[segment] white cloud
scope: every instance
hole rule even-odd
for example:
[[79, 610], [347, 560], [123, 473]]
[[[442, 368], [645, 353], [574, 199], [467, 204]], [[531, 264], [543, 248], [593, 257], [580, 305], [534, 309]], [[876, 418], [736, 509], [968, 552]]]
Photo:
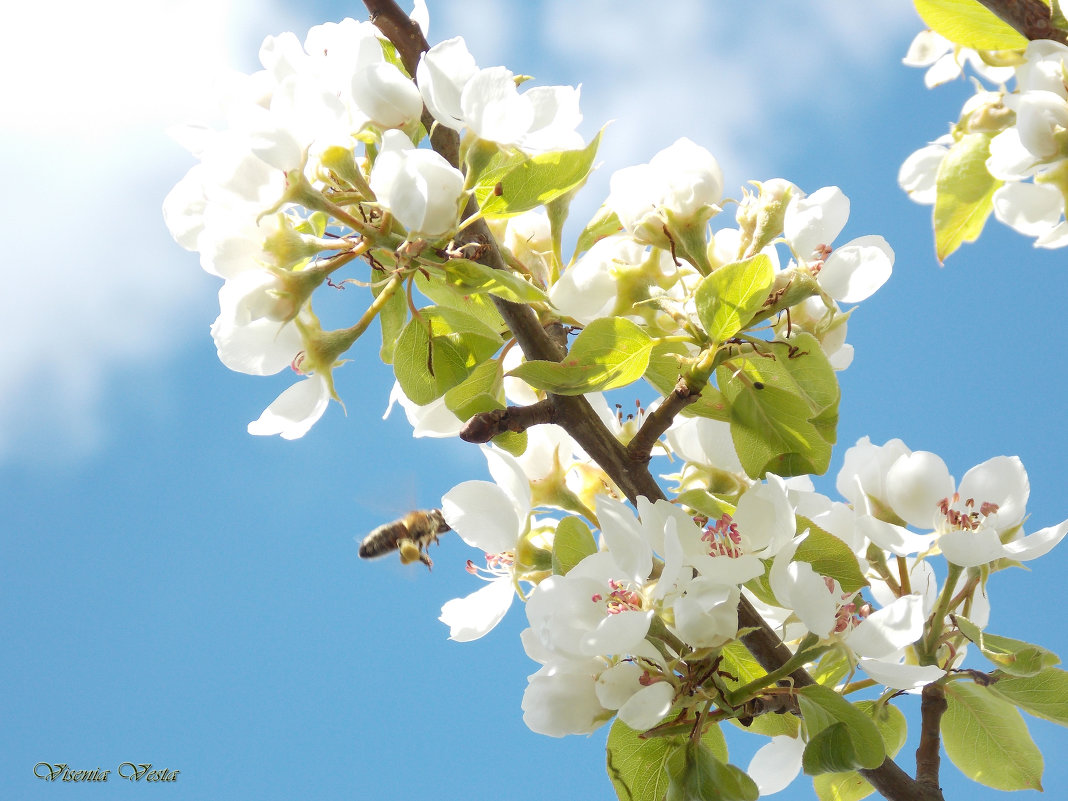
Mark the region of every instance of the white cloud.
[[114, 0], [90, 4], [62, 0], [48, 5], [19, 4], [4, 12], [7, 31], [20, 31], [0, 49], [4, 119], [0, 133], [0, 146], [6, 154], [0, 216], [3, 221], [4, 288], [0, 298], [0, 360], [4, 364], [0, 405], [0, 461], [64, 462], [90, 453], [105, 437], [104, 404], [134, 388], [112, 386], [120, 371], [161, 364], [180, 345], [206, 333], [210, 315], [203, 302], [211, 289], [194, 256], [175, 247], [163, 225], [160, 209], [163, 196], [192, 161], [163, 134], [166, 127], [186, 117], [212, 115], [211, 86], [228, 66], [229, 43], [264, 6], [215, 0], [178, 2]]

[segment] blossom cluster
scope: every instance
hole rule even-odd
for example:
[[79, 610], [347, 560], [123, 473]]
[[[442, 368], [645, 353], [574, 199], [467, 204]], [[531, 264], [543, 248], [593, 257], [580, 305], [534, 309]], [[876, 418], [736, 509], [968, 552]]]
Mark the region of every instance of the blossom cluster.
[[[1068, 222], [1064, 219], [1068, 192], [1068, 46], [1052, 40], [1030, 41], [1016, 65], [992, 67], [977, 54], [952, 45], [930, 31], [918, 35], [904, 63], [916, 66], [928, 66], [927, 86], [934, 86], [960, 74], [962, 60], [995, 88], [976, 83], [976, 93], [966, 102], [954, 130], [911, 154], [900, 167], [899, 183], [916, 203], [935, 204], [939, 169], [953, 145], [967, 134], [982, 134], [989, 139], [984, 168], [998, 184], [991, 198], [996, 219], [1027, 236], [1034, 237], [1036, 247], [1055, 248], [1068, 246]], [[1015, 87], [1009, 90], [1005, 84], [1014, 79]]]
[[[1028, 491], [1027, 473], [1016, 457], [995, 457], [967, 471], [958, 484], [937, 454], [911, 450], [898, 439], [876, 446], [865, 437], [848, 450], [835, 484], [845, 501], [835, 501], [815, 491], [808, 478], [749, 480], [741, 471], [724, 423], [695, 417], [675, 424], [667, 439], [688, 468], [668, 478], [706, 479], [713, 472], [733, 474], [735, 491], [716, 496], [720, 516], [701, 515], [681, 504], [639, 498], [635, 509], [604, 493], [595, 494], [584, 517], [599, 530], [598, 546], [563, 573], [546, 568], [555, 538], [565, 536], [553, 494], [544, 492], [545, 475], [533, 463], [552, 464], [557, 488], [576, 483], [587, 464], [580, 448], [558, 431], [532, 448], [542, 457], [520, 461], [493, 447], [484, 450], [494, 482], [464, 482], [442, 498], [443, 516], [467, 543], [486, 552], [487, 569], [469, 569], [489, 582], [482, 589], [444, 605], [441, 616], [456, 641], [482, 637], [502, 619], [517, 593], [523, 598], [529, 627], [521, 635], [526, 653], [541, 667], [529, 677], [523, 700], [524, 720], [535, 731], [554, 736], [589, 733], [616, 716], [638, 732], [652, 729], [681, 708], [711, 697], [709, 688], [695, 680], [702, 662], [738, 638], [738, 603], [743, 594], [793, 649], [811, 653], [813, 663], [830, 650], [841, 664], [840, 681], [860, 671], [877, 685], [912, 693], [962, 665], [970, 643], [961, 616], [980, 630], [988, 623], [990, 608], [986, 578], [995, 570], [1044, 555], [1068, 534], [1068, 521], [1025, 535], [1023, 529]], [[790, 781], [799, 770], [804, 732], [767, 745], [779, 757], [757, 756], [749, 772], [766, 793]], [[850, 555], [832, 570], [802, 552], [808, 540], [836, 543]], [[860, 580], [839, 569], [851, 559]], [[940, 553], [949, 568], [938, 567]]]

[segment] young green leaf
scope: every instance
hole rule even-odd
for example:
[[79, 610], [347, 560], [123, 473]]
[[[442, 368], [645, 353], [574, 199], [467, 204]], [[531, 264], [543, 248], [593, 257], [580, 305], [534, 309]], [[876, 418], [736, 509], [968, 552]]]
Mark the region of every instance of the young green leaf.
[[652, 347], [652, 340], [638, 325], [624, 318], [599, 318], [586, 327], [576, 339], [567, 357], [560, 363], [537, 360], [524, 362], [508, 374], [522, 379], [535, 388], [562, 395], [577, 395], [625, 386], [640, 378], [646, 369]]
[[589, 528], [579, 517], [569, 516], [564, 518], [558, 523], [553, 540], [552, 559], [553, 574], [564, 575], [584, 558], [596, 552], [597, 544]]
[[485, 217], [493, 219], [515, 215], [546, 204], [582, 184], [592, 168], [601, 136], [601, 131], [585, 148], [578, 150], [548, 152], [510, 162], [505, 173], [501, 167], [490, 166], [481, 175], [473, 193]]
[[968, 777], [982, 784], [1001, 790], [1042, 789], [1043, 757], [1032, 740], [1022, 717], [1015, 706], [987, 688], [970, 682], [949, 682], [945, 687], [948, 707], [941, 720], [941, 732], [944, 748], [951, 761]]
[[756, 801], [760, 794], [755, 782], [741, 769], [720, 760], [701, 742], [688, 742], [677, 747], [668, 760], [669, 785], [664, 801]]
[[957, 615], [953, 619], [961, 633], [969, 640], [977, 645], [985, 657], [1005, 672], [1014, 676], [1033, 676], [1059, 663], [1060, 659], [1057, 655], [1039, 646], [1022, 641], [986, 633], [965, 617]]
[[749, 351], [732, 358], [717, 369], [717, 382], [730, 407], [732, 437], [742, 465], [751, 477], [759, 477], [770, 471], [782, 476], [824, 472], [828, 467], [835, 436], [839, 390], [834, 372], [816, 339], [807, 333], [793, 336], [789, 343], [766, 343], [761, 345], [759, 354]]
[[[402, 287], [390, 296], [378, 314], [378, 318], [381, 326], [382, 340], [380, 351], [380, 357], [383, 363], [392, 364], [395, 346], [398, 338], [406, 323], [408, 316], [408, 309], [404, 292]], [[381, 290], [381, 287], [372, 287], [372, 294], [377, 298]]]
[[989, 155], [990, 134], [974, 133], [964, 136], [952, 146], [940, 164], [936, 181], [937, 192], [933, 215], [937, 259], [942, 262], [965, 242], [972, 242], [979, 236], [993, 207], [993, 193], [1003, 182], [990, 175], [985, 163]]
[[547, 303], [548, 299], [544, 292], [536, 286], [510, 270], [496, 270], [481, 263], [465, 259], [450, 259], [444, 266], [446, 283], [460, 292], [466, 294], [488, 293], [516, 303]]
[[973, 0], [914, 0], [915, 8], [928, 27], [955, 43], [970, 48], [982, 50], [1004, 50], [1023, 49], [1027, 44], [1026, 38], [980, 3]]
[[669, 782], [666, 766], [668, 758], [677, 746], [671, 739], [654, 737], [641, 739], [639, 734], [617, 719], [610, 729], [606, 747], [606, 766], [609, 777], [620, 801], [663, 801]]
[[[886, 751], [882, 736], [869, 714], [851, 703], [830, 688], [819, 685], [810, 685], [798, 690], [798, 698], [803, 717], [811, 737], [842, 723], [848, 739], [848, 745], [844, 743], [840, 734], [833, 731], [813, 747], [814, 738], [810, 740], [809, 747], [814, 748], [812, 757], [807, 757], [809, 748], [806, 748], [807, 765], [804, 769], [809, 773], [809, 765], [818, 772], [828, 772], [859, 768], [876, 768], [885, 760]], [[847, 766], [845, 760], [852, 760]]]
[[798, 531], [808, 528], [809, 534], [796, 551], [795, 560], [809, 563], [817, 573], [837, 580], [843, 591], [850, 593], [868, 585], [855, 554], [846, 543], [802, 517], [798, 517]]
[[1049, 668], [1033, 676], [1021, 677], [1010, 676], [1002, 677], [990, 688], [995, 694], [1006, 699], [1031, 715], [1045, 719], [1068, 727], [1068, 671], [1056, 668]]
[[[873, 701], [859, 701], [854, 705], [860, 710], [871, 716], [882, 736], [887, 755], [894, 758], [905, 744], [907, 733], [907, 722], [903, 712], [890, 704], [880, 705]], [[874, 792], [874, 788], [861, 776], [854, 771], [827, 773], [814, 777], [814, 788], [819, 801], [859, 801]]]
[[716, 343], [721, 343], [734, 336], [745, 328], [767, 298], [769, 290], [774, 280], [774, 270], [768, 257], [762, 253], [747, 260], [724, 265], [705, 277], [698, 283], [695, 293], [696, 310], [702, 325], [709, 337]]

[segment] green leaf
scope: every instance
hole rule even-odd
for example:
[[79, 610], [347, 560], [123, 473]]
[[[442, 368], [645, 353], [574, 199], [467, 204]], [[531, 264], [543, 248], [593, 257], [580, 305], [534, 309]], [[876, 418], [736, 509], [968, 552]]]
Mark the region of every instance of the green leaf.
[[749, 351], [731, 358], [717, 369], [717, 382], [729, 405], [732, 438], [741, 462], [749, 477], [762, 477], [769, 471], [783, 477], [809, 473], [820, 474], [826, 471], [835, 439], [839, 390], [836, 376], [818, 342], [810, 334], [802, 333], [791, 338], [790, 343], [761, 343], [761, 354]]
[[552, 552], [552, 569], [554, 574], [564, 575], [587, 556], [597, 552], [597, 544], [589, 528], [580, 518], [573, 516], [564, 517], [558, 524], [555, 533]]
[[817, 526], [806, 518], [799, 516], [797, 522], [798, 530], [809, 529], [809, 534], [797, 549], [794, 560], [810, 563], [817, 573], [837, 580], [844, 592], [852, 593], [868, 585], [856, 556], [848, 545], [837, 537]]
[[640, 378], [646, 369], [652, 348], [652, 340], [638, 325], [624, 318], [597, 318], [578, 335], [564, 361], [560, 363], [537, 360], [525, 362], [510, 372], [510, 376], [521, 378], [535, 388], [562, 395], [577, 395], [625, 386]]
[[548, 298], [543, 291], [516, 273], [509, 270], [496, 270], [481, 263], [465, 259], [452, 259], [444, 264], [445, 282], [460, 292], [466, 294], [488, 293], [513, 302], [522, 303], [548, 302]]
[[964, 136], [953, 145], [941, 162], [936, 179], [937, 192], [933, 215], [937, 259], [942, 262], [965, 242], [972, 242], [979, 236], [993, 208], [993, 192], [1004, 183], [990, 175], [985, 164], [989, 154], [990, 134], [972, 133]]
[[1042, 755], [1033, 742], [1022, 717], [1013, 704], [986, 688], [970, 682], [957, 681], [945, 684], [948, 707], [941, 720], [941, 731], [944, 748], [951, 761], [968, 777], [982, 784], [1001, 790], [1042, 789], [1041, 782], [1043, 767]]
[[802, 768], [806, 774], [815, 776], [827, 773], [849, 771], [860, 765], [860, 758], [856, 752], [850, 730], [846, 724], [839, 721], [831, 724], [809, 740], [803, 752]]
[[517, 159], [514, 154], [504, 157], [496, 164], [494, 158], [479, 177], [473, 193], [483, 214], [489, 219], [516, 215], [546, 204], [582, 184], [591, 171], [601, 137], [600, 133], [582, 150], [555, 151]]
[[617, 719], [613, 724], [609, 733], [606, 749], [606, 766], [609, 777], [620, 801], [663, 801], [668, 788], [667, 760], [676, 747], [671, 739], [654, 737], [641, 739], [639, 734]]
[[957, 627], [966, 638], [977, 645], [985, 657], [1005, 672], [1014, 676], [1033, 676], [1059, 663], [1060, 659], [1057, 655], [1039, 646], [1022, 641], [985, 633], [976, 625], [963, 616], [955, 615], [953, 619]]
[[496, 335], [510, 334], [508, 328], [496, 308], [490, 295], [465, 293], [437, 278], [429, 278], [418, 272], [415, 277], [415, 283], [420, 292], [432, 301], [439, 309], [448, 308], [460, 311], [480, 322], [484, 328]]
[[669, 785], [664, 801], [757, 801], [760, 794], [755, 782], [741, 769], [720, 761], [703, 743], [688, 742], [675, 748], [668, 761]]
[[397, 341], [394, 353], [394, 371], [401, 388], [409, 399], [420, 405], [428, 404], [463, 382], [474, 368], [494, 354], [502, 343], [501, 338], [475, 318], [459, 310], [446, 307], [427, 307], [420, 311], [421, 319], [413, 318], [406, 324]]
[[1027, 39], [975, 0], [914, 0], [916, 10], [927, 26], [956, 44], [980, 50], [1008, 50], [1021, 49], [1027, 47]]
[[618, 232], [622, 229], [617, 213], [603, 205], [580, 233], [576, 245], [572, 261], [582, 253], [590, 249], [598, 240]]
[[695, 293], [696, 310], [702, 325], [709, 337], [718, 344], [734, 336], [746, 327], [767, 298], [769, 290], [774, 280], [774, 270], [768, 257], [764, 254], [759, 254], [749, 259], [724, 265], [705, 277], [698, 283]]
[[1003, 697], [1031, 715], [1045, 719], [1068, 727], [1068, 672], [1057, 668], [1049, 668], [1033, 676], [1023, 677], [1001, 677], [990, 689], [997, 695]]
[[[810, 772], [809, 767], [818, 772], [840, 771], [844, 769], [865, 768], [872, 769], [881, 765], [885, 758], [886, 751], [881, 734], [869, 714], [852, 704], [832, 689], [818, 685], [810, 685], [798, 690], [798, 700], [810, 737], [817, 736], [810, 740], [805, 752], [804, 763], [806, 773]], [[844, 743], [839, 733], [835, 731], [820, 740], [818, 736], [825, 730], [835, 729], [838, 724], [843, 724], [849, 744]], [[808, 756], [809, 748], [813, 749], [812, 757]]]
[[493, 359], [480, 364], [468, 375], [466, 379], [445, 393], [444, 400], [447, 408], [453, 412], [461, 421], [466, 421], [475, 414], [497, 408], [504, 408], [502, 376], [499, 370], [499, 364]]
[[[814, 777], [814, 788], [819, 801], [859, 801], [874, 792], [874, 788], [861, 776], [854, 771], [827, 773]], [[880, 705], [873, 701], [858, 701], [854, 706], [871, 716], [882, 737], [887, 754], [892, 757], [896, 756], [905, 743], [907, 734], [907, 720], [899, 709], [888, 704]]]
[[[396, 343], [408, 317], [408, 309], [403, 287], [392, 294], [378, 313], [378, 317], [381, 326], [382, 340], [380, 351], [380, 357], [383, 363], [392, 364]], [[372, 286], [372, 294], [377, 298], [381, 291], [381, 286], [376, 287]]]

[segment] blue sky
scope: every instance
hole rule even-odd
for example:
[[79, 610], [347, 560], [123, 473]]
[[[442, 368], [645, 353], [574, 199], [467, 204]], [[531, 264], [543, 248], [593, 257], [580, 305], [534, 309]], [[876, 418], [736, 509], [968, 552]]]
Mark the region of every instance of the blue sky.
[[[391, 381], [372, 336], [337, 375], [347, 415], [336, 404], [300, 442], [253, 438], [244, 429], [289, 381], [231, 374], [218, 363], [207, 328], [217, 313], [217, 283], [169, 239], [159, 212], [162, 197], [192, 163], [162, 132], [169, 125], [202, 113], [216, 69], [252, 70], [262, 36], [364, 13], [359, 3], [105, 2], [85, 10], [67, 1], [50, 4], [47, 26], [33, 6], [5, 12], [10, 29], [26, 32], [0, 55], [6, 73], [35, 75], [3, 86], [7, 191], [0, 202], [6, 252], [0, 405], [0, 634], [7, 646], [0, 662], [0, 795], [32, 799], [67, 792], [32, 776], [37, 761], [113, 770], [125, 761], [180, 771], [169, 799], [613, 797], [603, 769], [603, 733], [557, 741], [527, 732], [518, 709], [527, 675], [535, 669], [520, 647], [521, 608], [482, 642], [458, 645], [436, 619], [441, 603], [475, 588], [462, 566], [470, 553], [456, 538], [444, 538], [432, 573], [394, 561], [359, 562], [353, 538], [413, 507], [433, 505], [457, 481], [486, 477], [482, 456], [464, 443], [412, 440], [402, 415], [381, 420]], [[575, 212], [580, 220], [597, 208], [612, 170], [642, 161], [683, 135], [709, 148], [723, 164], [729, 195], [746, 180], [785, 177], [808, 191], [835, 183], [852, 199], [852, 214], [842, 239], [878, 232], [898, 254], [893, 278], [849, 320], [856, 361], [843, 375], [837, 470], [846, 447], [864, 435], [937, 452], [956, 476], [993, 455], [1018, 453], [1030, 473], [1032, 530], [1068, 517], [1062, 454], [1068, 451], [1064, 342], [1065, 252], [1040, 250], [995, 223], [940, 268], [934, 260], [928, 208], [912, 205], [896, 187], [896, 169], [908, 153], [946, 131], [969, 91], [963, 82], [931, 92], [900, 60], [920, 24], [909, 4], [668, 2], [655, 7], [635, 2], [431, 2], [431, 42], [462, 33], [482, 66], [503, 63], [544, 83], [581, 84], [587, 135], [610, 118], [599, 169]], [[993, 578], [991, 631], [1029, 639], [1068, 655], [1068, 634], [1059, 615], [1067, 550]], [[1051, 725], [1028, 721], [1048, 761], [1044, 785], [1050, 798], [1068, 795], [1067, 733]], [[971, 785], [944, 761], [946, 797], [993, 798], [1001, 794]], [[737, 737], [732, 760], [745, 765], [758, 740]], [[777, 798], [808, 799], [812, 791], [801, 779]], [[115, 772], [104, 789], [70, 791], [104, 797], [117, 792]], [[911, 741], [901, 763], [911, 771]]]

